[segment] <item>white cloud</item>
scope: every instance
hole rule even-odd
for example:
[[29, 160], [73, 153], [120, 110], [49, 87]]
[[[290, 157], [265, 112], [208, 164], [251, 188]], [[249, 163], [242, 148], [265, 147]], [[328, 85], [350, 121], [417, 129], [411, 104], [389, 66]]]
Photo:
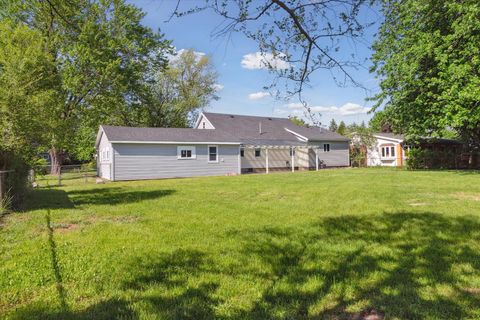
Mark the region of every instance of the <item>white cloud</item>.
[[[318, 112], [324, 114], [328, 114], [345, 116], [359, 114], [366, 114], [371, 109], [358, 104], [349, 102], [345, 104], [340, 107], [334, 106], [324, 107], [326, 106], [313, 106], [307, 105], [312, 112]], [[287, 110], [303, 112], [304, 106], [300, 101], [295, 103], [291, 103], [284, 105], [284, 109], [277, 109], [280, 110], [284, 110], [286, 115], [289, 111]]]
[[296, 103], [291, 103], [284, 105], [289, 109], [303, 109], [304, 107], [305, 106], [301, 103], [300, 102]]
[[314, 106], [310, 108], [314, 112], [326, 113], [327, 114], [342, 115], [347, 116], [345, 115], [366, 114], [369, 110], [370, 112], [370, 108], [365, 107], [358, 104], [349, 102], [340, 107], [334, 106], [327, 107], [321, 106]]
[[302, 117], [304, 116], [304, 112], [301, 110], [297, 109], [291, 110], [279, 108], [275, 108], [273, 112], [274, 115], [283, 116], [295, 116]]
[[285, 60], [285, 54], [280, 53], [275, 56], [271, 53], [266, 53], [257, 52], [244, 55], [241, 63], [242, 67], [248, 69], [252, 70], [259, 69], [267, 69], [270, 67], [274, 69], [286, 69], [290, 68], [290, 64]]
[[260, 100], [266, 97], [269, 97], [270, 95], [270, 93], [268, 92], [255, 92], [257, 93], [252, 93], [248, 95], [248, 98], [251, 100]]
[[[178, 59], [179, 56], [188, 51], [192, 49], [184, 49], [176, 50], [176, 48], [174, 49], [175, 53], [171, 55], [169, 55], [167, 56], [168, 60], [172, 62]], [[202, 58], [202, 57], [206, 55], [206, 53], [197, 51], [193, 51], [194, 55], [197, 61], [198, 60]]]
[[217, 92], [222, 90], [224, 87], [224, 85], [216, 83], [216, 84], [213, 85], [213, 87]]

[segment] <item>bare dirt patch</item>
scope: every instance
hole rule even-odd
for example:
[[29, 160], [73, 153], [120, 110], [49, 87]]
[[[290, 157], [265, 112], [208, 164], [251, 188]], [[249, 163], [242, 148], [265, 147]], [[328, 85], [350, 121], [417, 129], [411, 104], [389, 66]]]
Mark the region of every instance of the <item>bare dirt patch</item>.
[[56, 223], [58, 224], [53, 224], [53, 230], [61, 233], [65, 233], [73, 231], [80, 228], [80, 225], [75, 223]]
[[384, 315], [383, 313], [372, 308], [373, 309], [368, 309], [358, 313], [352, 315], [351, 320], [382, 320], [384, 319]]
[[108, 220], [119, 223], [133, 223], [138, 221], [140, 219], [136, 216], [112, 216], [114, 217], [110, 217]]
[[466, 293], [477, 295], [479, 295], [480, 293], [480, 288], [470, 287], [468, 288], [462, 288], [461, 290]]
[[452, 194], [456, 199], [461, 200], [465, 200], [480, 201], [480, 193], [473, 193], [461, 192], [457, 192]]
[[411, 200], [408, 204], [408, 205], [416, 207], [419, 206], [425, 206], [429, 204], [430, 203], [424, 202], [420, 202], [416, 200]]

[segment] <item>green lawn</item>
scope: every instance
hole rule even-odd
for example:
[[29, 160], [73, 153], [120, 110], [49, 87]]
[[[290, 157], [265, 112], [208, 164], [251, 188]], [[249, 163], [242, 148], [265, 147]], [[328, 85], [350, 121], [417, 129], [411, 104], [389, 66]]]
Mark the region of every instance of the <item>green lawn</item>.
[[4, 216], [0, 222], [0, 318], [17, 319], [110, 319], [114, 318], [167, 319], [349, 319], [372, 309], [384, 314], [386, 319], [480, 319], [480, 176], [479, 172], [411, 171], [380, 169], [340, 169], [315, 172], [282, 173], [263, 175], [108, 183], [101, 185], [72, 180], [61, 187], [36, 189], [28, 199], [29, 210]]

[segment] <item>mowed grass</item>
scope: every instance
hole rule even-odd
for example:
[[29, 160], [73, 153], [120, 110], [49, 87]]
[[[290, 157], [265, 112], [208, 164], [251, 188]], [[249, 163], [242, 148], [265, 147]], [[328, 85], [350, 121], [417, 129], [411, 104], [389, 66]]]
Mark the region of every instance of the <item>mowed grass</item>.
[[61, 187], [36, 189], [28, 199], [28, 211], [8, 214], [0, 222], [0, 318], [19, 319], [349, 319], [376, 312], [388, 319], [480, 319], [480, 174], [476, 172], [426, 171], [422, 172], [382, 169], [337, 169], [311, 172], [108, 183], [101, 185], [72, 180]]

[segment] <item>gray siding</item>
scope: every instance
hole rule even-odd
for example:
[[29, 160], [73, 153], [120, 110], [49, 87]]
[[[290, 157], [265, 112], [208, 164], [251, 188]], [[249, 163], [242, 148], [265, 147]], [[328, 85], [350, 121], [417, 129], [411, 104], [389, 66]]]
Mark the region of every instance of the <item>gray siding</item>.
[[183, 144], [186, 146], [196, 146], [196, 159], [177, 159], [177, 147], [180, 145], [152, 144], [113, 144], [115, 158], [114, 162], [115, 168], [115, 180], [129, 180], [152, 179], [181, 177], [210, 176], [233, 174], [239, 173], [239, 145], [218, 145], [218, 163], [209, 163], [207, 152], [208, 145], [203, 145]]
[[[310, 145], [314, 145], [319, 147], [318, 154], [319, 159], [328, 167], [349, 166], [349, 142], [335, 142], [323, 141], [321, 142], [310, 143]], [[312, 149], [310, 152], [310, 166], [315, 168], [315, 154]], [[331, 144], [330, 145], [330, 152], [324, 152], [323, 145], [327, 143]]]

